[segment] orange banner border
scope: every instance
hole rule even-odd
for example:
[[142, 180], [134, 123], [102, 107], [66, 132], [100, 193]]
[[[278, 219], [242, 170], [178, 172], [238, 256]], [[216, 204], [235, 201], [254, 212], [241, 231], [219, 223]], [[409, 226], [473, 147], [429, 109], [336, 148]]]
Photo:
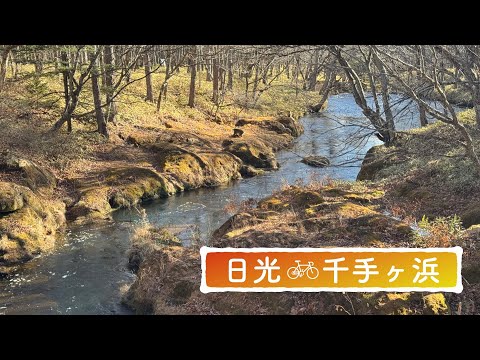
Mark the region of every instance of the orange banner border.
[[[447, 292], [460, 293], [463, 291], [462, 278], [461, 274], [463, 249], [457, 246], [450, 248], [216, 248], [204, 246], [200, 249], [202, 276], [200, 289], [202, 293], [221, 292], [377, 292], [381, 291], [398, 292]], [[355, 253], [371, 252], [384, 253], [406, 253], [410, 252], [423, 253], [452, 253], [456, 255], [457, 268], [456, 271], [456, 284], [452, 287], [436, 287], [432, 288], [426, 287], [343, 287], [281, 287], [212, 287], [207, 285], [206, 280], [206, 262], [207, 254], [212, 253], [274, 253], [282, 252], [291, 253], [300, 252], [304, 253], [308, 252], [317, 253], [344, 253], [348, 252]]]

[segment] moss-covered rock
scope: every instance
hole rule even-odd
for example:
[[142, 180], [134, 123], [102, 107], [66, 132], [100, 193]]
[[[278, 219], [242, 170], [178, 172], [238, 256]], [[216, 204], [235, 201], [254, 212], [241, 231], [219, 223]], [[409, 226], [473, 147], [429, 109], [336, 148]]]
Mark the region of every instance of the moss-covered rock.
[[273, 195], [261, 200], [257, 205], [258, 209], [263, 210], [281, 211], [290, 210], [301, 210], [321, 203], [325, 200], [318, 192], [300, 188], [293, 187], [279, 195]]
[[227, 183], [233, 179], [240, 178], [241, 161], [233, 155], [223, 152], [203, 152], [195, 153], [180, 149], [177, 147], [172, 148], [167, 145], [159, 155], [160, 166], [163, 171], [176, 178], [186, 190], [198, 188], [204, 186], [216, 186]]
[[278, 169], [278, 163], [272, 150], [259, 141], [253, 141], [247, 142], [239, 141], [226, 146], [224, 150], [233, 154], [242, 160], [246, 165], [250, 165], [257, 168], [268, 169]]
[[476, 240], [480, 240], [480, 224], [476, 224], [478, 225], [473, 225], [469, 227], [466, 230], [466, 236], [471, 238], [472, 239]]
[[4, 182], [0, 182], [0, 213], [6, 213], [16, 211], [20, 209], [24, 206], [24, 197], [20, 186], [16, 185], [12, 183]]
[[[46, 200], [39, 197], [28, 188], [18, 185], [10, 184], [9, 187], [15, 189], [22, 198], [23, 206], [9, 213], [3, 214], [0, 218], [0, 273], [8, 272], [12, 270], [12, 266], [19, 264], [32, 258], [36, 255], [53, 249], [57, 232], [65, 225], [65, 205], [59, 201]], [[5, 183], [0, 186], [5, 188]]]
[[384, 147], [383, 145], [373, 146], [373, 147], [369, 149], [362, 163], [361, 168], [357, 177], [357, 181], [366, 180], [375, 180], [375, 177], [378, 172], [392, 164], [393, 162], [391, 155], [383, 153]]
[[321, 168], [330, 165], [330, 161], [326, 157], [322, 156], [316, 156], [312, 155], [314, 156], [307, 156], [302, 159], [301, 162], [314, 167], [319, 167]]
[[6, 152], [0, 155], [0, 169], [5, 171], [18, 172], [22, 175], [23, 182], [21, 185], [27, 186], [34, 191], [46, 191], [50, 192], [56, 185], [56, 178], [52, 172], [27, 159], [24, 159], [10, 152]]
[[179, 238], [165, 228], [161, 227], [155, 227], [147, 224], [135, 230], [132, 240], [132, 245], [128, 252], [128, 268], [135, 273], [137, 273], [141, 264], [148, 255], [157, 249], [167, 246], [181, 246], [182, 244]]
[[247, 178], [253, 177], [264, 174], [264, 171], [260, 169], [257, 169], [252, 166], [248, 165], [242, 165], [240, 169], [240, 175], [241, 173], [242, 177]]
[[433, 293], [435, 294], [430, 294], [423, 297], [424, 303], [424, 314], [429, 315], [444, 315], [449, 314], [449, 309], [445, 297], [442, 293]]
[[177, 191], [176, 187], [164, 176], [150, 169], [137, 167], [119, 168], [107, 170], [96, 174], [86, 179], [80, 179], [75, 181], [78, 194], [78, 200], [68, 211], [67, 215], [68, 219], [80, 223], [109, 219], [112, 211], [119, 208], [132, 207], [142, 201], [169, 196]]
[[237, 213], [231, 217], [223, 224], [219, 228], [215, 230], [212, 236], [214, 238], [220, 238], [224, 236], [228, 233], [235, 229], [244, 227], [255, 222], [255, 218], [251, 214], [245, 213]]
[[304, 129], [302, 125], [292, 117], [288, 116], [281, 116], [275, 119], [277, 121], [282, 124], [287, 128], [290, 129], [292, 136], [297, 137], [301, 135], [303, 133]]
[[374, 293], [372, 294], [364, 294], [364, 297], [370, 305], [373, 305], [375, 313], [386, 315], [412, 315], [421, 308], [421, 296], [413, 293]]
[[303, 132], [303, 127], [294, 118], [287, 116], [282, 116], [275, 118], [266, 118], [244, 119], [239, 119], [235, 124], [236, 127], [242, 127], [246, 125], [251, 125], [258, 126], [279, 134], [287, 134], [296, 137], [300, 136]]

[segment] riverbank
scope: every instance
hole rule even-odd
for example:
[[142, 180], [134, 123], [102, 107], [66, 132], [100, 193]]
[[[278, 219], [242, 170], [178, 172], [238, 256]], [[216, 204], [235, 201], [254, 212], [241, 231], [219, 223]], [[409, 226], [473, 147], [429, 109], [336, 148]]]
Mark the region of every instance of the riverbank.
[[[464, 290], [462, 294], [397, 293], [351, 294], [320, 293], [316, 294], [201, 294], [199, 288], [201, 271], [198, 249], [166, 245], [153, 236], [136, 235], [130, 257], [138, 276], [123, 300], [139, 313], [172, 314], [415, 314], [477, 314], [480, 304], [478, 266], [480, 256], [476, 244], [480, 238], [479, 219], [475, 217], [480, 183], [471, 164], [455, 141], [457, 135], [444, 124], [436, 123], [425, 128], [410, 130], [392, 147], [374, 147], [364, 161], [357, 182], [313, 181], [301, 186], [285, 186], [272, 195], [256, 203], [248, 202], [237, 204], [237, 213], [215, 232], [207, 245], [221, 247], [318, 247], [331, 246], [396, 247], [438, 247], [461, 246], [464, 250], [463, 266]], [[474, 114], [470, 110], [462, 114], [462, 121], [471, 127], [478, 148], [480, 144], [480, 135], [473, 130]], [[419, 235], [411, 227], [424, 229], [428, 235]]]
[[[198, 248], [187, 248], [166, 245], [151, 229], [147, 228], [151, 236], [147, 236], [139, 229], [133, 240], [133, 247], [130, 253], [130, 261], [137, 273], [137, 278], [123, 300], [139, 313], [158, 314], [365, 314], [446, 314], [449, 310], [444, 294], [397, 293], [354, 293], [350, 294], [334, 293], [218, 293], [202, 294], [199, 289], [201, 273]], [[378, 188], [357, 183], [337, 182], [313, 182], [304, 187], [287, 186], [255, 204], [249, 204], [217, 230], [209, 242], [209, 246], [220, 247], [381, 247], [410, 247], [415, 245], [415, 234], [407, 223], [384, 215], [379, 205], [385, 193]]]
[[[179, 92], [187, 85], [190, 76], [181, 72], [170, 85], [171, 96], [164, 104], [164, 109], [158, 113], [154, 104], [143, 101], [143, 86], [135, 86], [119, 100], [117, 121], [111, 125], [109, 140], [92, 131], [94, 125], [90, 122], [74, 122], [74, 132], [50, 132], [51, 126], [60, 114], [61, 106], [52, 106], [39, 102], [32, 104], [25, 89], [28, 84], [17, 83], [2, 93], [0, 126], [3, 130], [0, 136], [0, 199], [0, 273], [11, 273], [19, 265], [42, 253], [51, 252], [67, 223], [78, 225], [110, 220], [112, 211], [127, 207], [133, 207], [142, 202], [196, 188], [217, 186], [242, 177], [254, 176], [278, 168], [274, 152], [287, 147], [302, 130], [285, 106], [298, 115], [301, 108], [305, 109], [307, 104], [317, 101], [318, 94], [311, 92], [300, 92], [299, 96], [291, 98], [292, 89], [274, 89], [271, 97], [266, 95], [248, 110], [238, 104], [226, 107], [213, 114], [210, 110], [212, 103], [200, 85], [197, 108], [191, 109], [186, 107]], [[46, 82], [46, 86], [54, 90], [60, 85], [56, 82]], [[153, 76], [154, 85], [162, 82], [160, 73]]]

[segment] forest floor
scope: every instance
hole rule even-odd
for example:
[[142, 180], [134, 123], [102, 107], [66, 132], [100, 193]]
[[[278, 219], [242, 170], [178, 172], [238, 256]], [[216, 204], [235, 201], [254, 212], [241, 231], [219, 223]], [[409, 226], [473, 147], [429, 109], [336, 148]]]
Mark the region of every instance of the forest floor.
[[[195, 109], [187, 106], [190, 75], [182, 71], [170, 80], [168, 94], [159, 113], [154, 103], [144, 101], [144, 84], [140, 81], [131, 85], [118, 99], [118, 114], [114, 123], [108, 123], [110, 136], [108, 140], [95, 132], [96, 126], [93, 118], [73, 119], [73, 132], [69, 133], [64, 128], [52, 133], [52, 125], [61, 115], [62, 108], [60, 76], [33, 77], [26, 69], [24, 78], [17, 82], [8, 83], [0, 99], [0, 195], [0, 273], [15, 270], [14, 266], [32, 258], [39, 253], [52, 250], [57, 236], [68, 221], [78, 224], [110, 219], [110, 213], [117, 208], [135, 206], [142, 201], [202, 186], [215, 186], [243, 176], [253, 176], [277, 167], [274, 152], [289, 145], [301, 130], [290, 115], [299, 116], [309, 105], [319, 101], [318, 92], [296, 91], [286, 85], [289, 79], [283, 79], [247, 109], [242, 105], [243, 98], [235, 91], [226, 93], [223, 107], [216, 108], [211, 100], [211, 82], [203, 81], [206, 75], [200, 71]], [[249, 124], [242, 124], [243, 136], [232, 139], [233, 130], [238, 119], [249, 119]], [[159, 90], [164, 73], [153, 74], [153, 87]], [[88, 92], [86, 88], [84, 103], [88, 105]], [[92, 110], [86, 105], [80, 105], [82, 110]]]
[[[201, 272], [198, 249], [175, 246], [175, 242], [166, 243], [161, 239], [173, 239], [163, 234], [160, 240], [152, 227], [140, 228], [134, 237], [130, 260], [137, 273], [137, 279], [125, 296], [125, 302], [141, 313], [180, 314], [480, 314], [480, 251], [477, 244], [480, 239], [480, 180], [453, 130], [444, 124], [436, 123], [425, 128], [412, 130], [402, 134], [394, 146], [387, 148], [383, 146], [374, 147], [364, 162], [357, 182], [317, 181], [302, 185], [286, 185], [270, 196], [256, 203], [232, 204], [238, 212], [215, 232], [208, 246], [223, 247], [443, 247], [461, 246], [464, 250], [462, 271], [464, 290], [461, 294], [435, 293], [307, 293], [260, 294], [256, 293], [218, 293], [202, 294], [199, 290]], [[474, 129], [474, 111], [468, 110], [460, 116], [473, 135], [477, 149], [480, 145], [480, 132]], [[422, 236], [413, 229], [418, 227], [426, 231]]]

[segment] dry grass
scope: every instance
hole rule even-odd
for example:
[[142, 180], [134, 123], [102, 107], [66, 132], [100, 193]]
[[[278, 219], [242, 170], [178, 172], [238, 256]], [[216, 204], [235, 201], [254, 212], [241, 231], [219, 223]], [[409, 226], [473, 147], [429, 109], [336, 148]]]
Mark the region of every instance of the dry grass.
[[[134, 151], [125, 141], [129, 136], [146, 142], [154, 142], [158, 138], [168, 140], [173, 137], [184, 139], [195, 137], [215, 147], [219, 147], [222, 140], [231, 134], [233, 127], [233, 121], [239, 117], [252, 117], [274, 115], [291, 111], [297, 115], [302, 114], [307, 104], [317, 101], [319, 96], [316, 92], [308, 92], [300, 91], [297, 96], [285, 77], [280, 77], [275, 85], [264, 93], [255, 107], [245, 110], [240, 105], [238, 94], [242, 93], [242, 82], [234, 82], [234, 90], [226, 93], [224, 103], [217, 111], [211, 99], [211, 82], [205, 82], [206, 72], [198, 72], [196, 108], [188, 108], [187, 101], [190, 76], [184, 68], [170, 79], [167, 98], [163, 100], [161, 111], [157, 113], [155, 104], [144, 101], [145, 93], [145, 81], [141, 80], [132, 84], [118, 98], [118, 115], [115, 124], [109, 124], [111, 138], [107, 141], [95, 132], [95, 122], [93, 118], [73, 119], [73, 133], [67, 134], [65, 127], [56, 133], [49, 132], [52, 125], [60, 116], [65, 103], [61, 94], [62, 84], [60, 76], [52, 75], [33, 76], [34, 71], [33, 66], [20, 66], [19, 81], [9, 82], [0, 99], [0, 152], [9, 149], [52, 170], [58, 177], [64, 179], [80, 177], [95, 170], [100, 170], [115, 158], [115, 167], [129, 163], [138, 166], [149, 166], [150, 161], [139, 151]], [[92, 111], [91, 89], [87, 86], [81, 94], [78, 113]], [[161, 68], [158, 73], [153, 74], [154, 97], [156, 98], [165, 74], [165, 69]], [[140, 68], [131, 78], [137, 79], [144, 75]], [[247, 131], [245, 137], [253, 137], [256, 135]]]
[[233, 215], [238, 213], [245, 212], [252, 210], [256, 205], [257, 201], [254, 199], [240, 200], [239, 196], [235, 194], [233, 194], [228, 198], [227, 202], [228, 201], [224, 208], [224, 211], [228, 213], [229, 215]]

